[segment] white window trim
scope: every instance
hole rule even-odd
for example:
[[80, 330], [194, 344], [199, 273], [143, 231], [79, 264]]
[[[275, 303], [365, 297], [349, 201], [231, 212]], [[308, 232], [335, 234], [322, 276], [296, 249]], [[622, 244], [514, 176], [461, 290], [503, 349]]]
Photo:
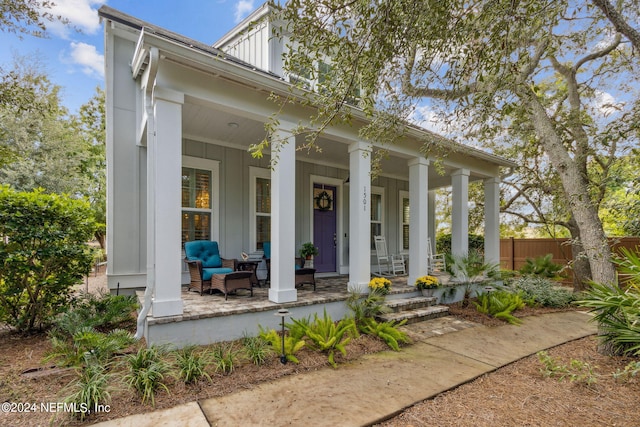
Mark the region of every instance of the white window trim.
[[257, 241], [256, 218], [257, 214], [256, 207], [256, 178], [271, 179], [271, 170], [267, 168], [249, 167], [250, 197], [249, 205], [250, 213], [250, 246], [253, 251], [257, 250]]
[[[182, 156], [182, 166], [186, 167], [211, 171], [211, 180], [212, 202], [211, 209], [188, 208], [189, 211], [211, 212], [211, 231], [210, 229], [211, 240], [215, 241], [219, 241], [220, 219], [220, 214], [219, 173], [220, 161], [188, 156]], [[186, 209], [181, 207], [181, 210]]]
[[[403, 249], [403, 227], [405, 224], [403, 221], [403, 199], [408, 199], [410, 204], [409, 192], [404, 190], [400, 190], [399, 193], [399, 222], [398, 220], [399, 225], [398, 252], [404, 254], [408, 254], [410, 251]], [[407, 222], [406, 225], [410, 225]], [[409, 232], [410, 234], [410, 227]]]
[[[380, 231], [381, 235], [386, 237], [385, 230], [385, 212], [386, 208], [385, 201], [385, 187], [371, 186], [371, 195], [376, 194], [381, 196], [381, 212], [380, 225], [381, 223]], [[371, 253], [373, 256], [377, 252], [372, 248]], [[373, 199], [371, 196], [371, 203]], [[390, 242], [387, 242], [387, 246], [388, 244]]]

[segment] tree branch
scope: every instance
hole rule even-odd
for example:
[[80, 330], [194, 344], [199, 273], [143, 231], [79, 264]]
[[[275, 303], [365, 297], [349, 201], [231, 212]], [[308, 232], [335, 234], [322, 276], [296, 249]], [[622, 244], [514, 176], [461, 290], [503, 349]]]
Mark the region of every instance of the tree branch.
[[635, 49], [637, 54], [640, 52], [640, 32], [629, 25], [622, 16], [608, 0], [592, 0], [592, 3], [598, 7], [615, 27], [616, 31], [625, 35], [630, 41]]

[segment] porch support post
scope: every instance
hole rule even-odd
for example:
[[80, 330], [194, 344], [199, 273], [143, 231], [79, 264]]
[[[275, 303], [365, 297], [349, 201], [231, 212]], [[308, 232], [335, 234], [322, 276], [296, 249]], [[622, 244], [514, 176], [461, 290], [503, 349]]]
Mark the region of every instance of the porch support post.
[[499, 265], [500, 261], [500, 226], [499, 221], [500, 199], [500, 178], [496, 177], [484, 180], [485, 211], [484, 212], [485, 218], [484, 241], [485, 262]]
[[453, 255], [463, 256], [468, 254], [468, 186], [470, 171], [467, 169], [457, 169], [452, 175], [452, 236], [451, 249]]
[[295, 288], [295, 214], [295, 137], [291, 132], [293, 125], [285, 126], [274, 132], [272, 136], [272, 156], [277, 156], [276, 162], [271, 173], [272, 196], [271, 211], [271, 283], [269, 291], [269, 300], [276, 303], [292, 302], [297, 301], [297, 292]]
[[182, 137], [182, 105], [184, 101], [184, 94], [160, 88], [154, 90], [154, 120], [155, 128], [148, 131], [153, 132], [147, 151], [148, 172], [147, 185], [148, 196], [147, 215], [148, 226], [147, 241], [147, 286], [154, 286], [152, 309], [154, 318], [179, 315], [183, 314], [183, 302], [181, 296], [181, 232], [181, 167]]
[[436, 226], [437, 228], [436, 219], [436, 190], [428, 190], [428, 216], [427, 214], [428, 221], [428, 236], [431, 240], [432, 247], [431, 249], [434, 254], [436, 253]]
[[349, 275], [348, 290], [354, 292], [367, 293], [371, 272], [371, 230], [370, 221], [371, 203], [370, 199], [371, 193], [371, 146], [361, 141], [352, 143], [349, 147], [350, 164], [349, 229], [350, 236], [349, 243]]
[[408, 162], [409, 170], [409, 194], [410, 206], [409, 239], [409, 268], [408, 285], [414, 284], [416, 279], [427, 274], [427, 244], [429, 218], [428, 213], [429, 209], [428, 190], [428, 174], [429, 160], [421, 157], [413, 159]]

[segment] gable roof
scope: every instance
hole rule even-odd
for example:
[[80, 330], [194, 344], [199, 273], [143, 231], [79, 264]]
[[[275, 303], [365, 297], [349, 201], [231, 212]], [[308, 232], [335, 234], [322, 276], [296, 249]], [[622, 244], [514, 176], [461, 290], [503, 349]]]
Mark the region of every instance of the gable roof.
[[[292, 86], [283, 77], [243, 61], [217, 48], [139, 19], [103, 4], [98, 11], [100, 17], [120, 24], [140, 32], [140, 36], [168, 42], [171, 49], [175, 52], [180, 49], [184, 49], [192, 51], [213, 59], [209, 66], [227, 64], [226, 70], [230, 75], [263, 90], [291, 95], [288, 89]], [[513, 161], [464, 144], [458, 143], [443, 136], [414, 124], [407, 123], [408, 134], [417, 139], [431, 139], [448, 149], [463, 151], [471, 156], [498, 166], [513, 168], [518, 165]], [[352, 110], [353, 116], [365, 122], [369, 121], [360, 108], [349, 106]], [[141, 64], [140, 68], [133, 71], [140, 75], [144, 70], [144, 64]], [[186, 56], [183, 51], [179, 56]], [[234, 29], [227, 34], [238, 31]]]

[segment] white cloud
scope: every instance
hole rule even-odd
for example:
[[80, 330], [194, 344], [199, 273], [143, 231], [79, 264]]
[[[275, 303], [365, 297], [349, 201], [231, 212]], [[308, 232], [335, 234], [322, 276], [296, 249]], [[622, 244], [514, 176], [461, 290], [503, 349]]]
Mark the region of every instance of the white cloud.
[[241, 0], [236, 3], [235, 8], [235, 22], [238, 23], [243, 19], [250, 13], [255, 9], [254, 4], [254, 0]]
[[104, 56], [98, 52], [95, 46], [84, 43], [71, 42], [71, 47], [70, 60], [73, 64], [80, 65], [83, 73], [89, 76], [103, 78], [104, 76]]
[[623, 109], [625, 104], [624, 102], [621, 103], [616, 101], [616, 99], [609, 93], [597, 90], [595, 92], [595, 98], [592, 103], [592, 107], [604, 117], [608, 117], [608, 116], [617, 112]]
[[448, 126], [429, 105], [417, 105], [413, 114], [409, 117], [409, 121], [425, 129], [441, 135], [447, 135], [449, 132]]
[[56, 0], [54, 5], [49, 12], [56, 16], [61, 16], [69, 21], [69, 25], [63, 25], [58, 22], [47, 23], [47, 27], [50, 32], [62, 38], [67, 39], [72, 32], [76, 29], [90, 35], [95, 34], [100, 30], [100, 24], [97, 9], [104, 4], [107, 0]]

